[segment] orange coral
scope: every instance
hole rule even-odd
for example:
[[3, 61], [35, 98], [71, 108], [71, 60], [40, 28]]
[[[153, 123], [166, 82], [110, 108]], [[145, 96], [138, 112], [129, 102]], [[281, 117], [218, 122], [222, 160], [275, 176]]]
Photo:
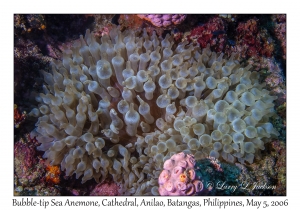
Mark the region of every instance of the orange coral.
[[55, 166], [47, 165], [46, 170], [47, 171], [46, 176], [46, 181], [53, 184], [58, 184], [60, 181], [60, 177], [59, 179], [60, 174], [60, 170], [58, 166]]
[[42, 30], [46, 29], [46, 25], [42, 24], [39, 28], [41, 30]]
[[119, 20], [119, 24], [123, 27], [127, 28], [128, 26], [128, 28], [137, 29], [141, 27], [143, 23], [143, 20], [138, 17], [137, 15], [127, 14], [122, 14], [121, 16], [120, 14]]
[[179, 177], [179, 178], [181, 182], [185, 182], [187, 178], [187, 177], [183, 172]]

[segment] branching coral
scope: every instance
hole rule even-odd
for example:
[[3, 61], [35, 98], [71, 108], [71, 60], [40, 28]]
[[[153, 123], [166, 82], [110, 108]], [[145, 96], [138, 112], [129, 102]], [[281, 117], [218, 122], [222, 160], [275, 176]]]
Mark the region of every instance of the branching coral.
[[264, 84], [259, 84], [259, 73], [249, 71], [252, 66], [242, 67], [232, 54], [229, 59], [224, 59], [222, 54], [216, 54], [207, 47], [201, 50], [198, 46], [188, 45], [186, 41], [175, 45], [172, 37], [167, 34], [165, 38], [157, 37], [155, 31], [151, 36], [145, 31], [136, 31], [126, 30], [122, 32], [113, 27], [108, 36], [104, 34], [99, 42], [89, 30], [70, 48], [64, 48], [62, 61], [53, 61], [51, 74], [42, 70], [45, 83], [43, 87], [44, 92], [37, 95], [36, 100], [40, 103], [39, 107], [32, 110], [30, 115], [38, 117], [37, 128], [32, 133], [41, 144], [38, 149], [46, 152], [43, 157], [48, 159], [51, 165], [59, 165], [68, 177], [76, 173], [76, 178], [82, 177], [82, 183], [93, 178], [98, 182], [104, 181], [109, 174], [120, 185], [122, 194], [149, 195], [158, 195], [158, 177], [163, 168], [163, 162], [178, 152], [195, 155], [195, 160], [209, 156], [233, 163], [237, 161], [253, 163], [254, 157], [258, 157], [271, 136], [278, 134], [268, 119], [274, 115], [273, 102], [276, 98], [263, 88]]

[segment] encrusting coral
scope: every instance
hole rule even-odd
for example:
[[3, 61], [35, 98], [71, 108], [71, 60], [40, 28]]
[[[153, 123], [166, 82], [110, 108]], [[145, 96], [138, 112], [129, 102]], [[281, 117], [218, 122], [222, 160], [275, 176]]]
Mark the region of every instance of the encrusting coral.
[[140, 15], [137, 15], [139, 18], [144, 19], [152, 23], [154, 26], [159, 27], [164, 27], [181, 24], [186, 18], [187, 15], [181, 14], [144, 14]]
[[195, 169], [194, 171], [195, 162], [194, 157], [189, 154], [185, 154], [182, 152], [173, 155], [170, 159], [165, 161], [163, 168], [164, 169], [161, 173], [158, 180], [159, 185], [159, 191], [160, 195], [194, 195], [199, 192], [203, 190], [203, 183], [197, 179]]
[[37, 128], [31, 134], [42, 144], [37, 148], [45, 152], [43, 157], [48, 159], [51, 165], [59, 165], [68, 177], [75, 174], [77, 179], [81, 177], [83, 183], [93, 178], [98, 182], [103, 182], [109, 174], [121, 187], [121, 194], [130, 195], [158, 195], [158, 178], [163, 168], [163, 162], [178, 152], [194, 155], [196, 160], [210, 156], [229, 162], [251, 163], [260, 156], [260, 150], [264, 150], [264, 144], [269, 141], [270, 137], [278, 134], [268, 119], [275, 114], [273, 101], [276, 97], [270, 96], [268, 91], [264, 88], [265, 84], [259, 84], [259, 73], [249, 71], [251, 66], [242, 67], [233, 53], [229, 59], [224, 59], [222, 53], [218, 55], [210, 50], [209, 46], [203, 49], [183, 41], [175, 46], [172, 36], [158, 37], [154, 31], [150, 36], [145, 30], [141, 31], [126, 30], [122, 32], [116, 27], [98, 40], [88, 29], [85, 36], [81, 36], [79, 41], [74, 42], [73, 47], [64, 49], [62, 61], [53, 61], [51, 73], [41, 71], [44, 77], [43, 93], [37, 94], [36, 99], [40, 104], [37, 108], [33, 109], [29, 115], [38, 117]]

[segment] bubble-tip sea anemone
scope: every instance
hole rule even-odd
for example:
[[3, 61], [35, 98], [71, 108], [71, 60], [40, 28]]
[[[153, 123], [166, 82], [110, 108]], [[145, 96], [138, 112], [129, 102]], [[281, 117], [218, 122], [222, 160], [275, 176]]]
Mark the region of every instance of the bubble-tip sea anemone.
[[264, 85], [259, 83], [259, 73], [249, 71], [251, 66], [242, 67], [232, 54], [230, 58], [224, 59], [222, 54], [212, 53], [208, 47], [201, 50], [196, 46], [182, 42], [175, 46], [172, 36], [157, 37], [155, 32], [149, 36], [147, 32], [126, 30], [122, 32], [115, 27], [99, 41], [87, 30], [86, 35], [74, 43], [73, 47], [64, 49], [62, 61], [52, 61], [52, 73], [42, 71], [45, 83], [43, 90], [36, 98], [40, 105], [31, 111], [30, 115], [38, 117], [37, 127], [33, 133], [41, 144], [38, 149], [46, 152], [43, 157], [48, 159], [51, 165], [59, 165], [68, 177], [76, 173], [76, 178], [81, 178], [83, 183], [93, 177], [97, 182], [105, 180], [108, 175], [112, 176], [114, 181], [121, 184], [121, 194], [158, 195], [158, 177], [163, 168], [163, 162], [178, 152], [193, 154], [196, 160], [210, 156], [229, 162], [253, 162], [255, 157], [259, 156], [270, 136], [279, 134], [268, 120], [274, 114], [273, 103], [276, 97], [270, 96]]

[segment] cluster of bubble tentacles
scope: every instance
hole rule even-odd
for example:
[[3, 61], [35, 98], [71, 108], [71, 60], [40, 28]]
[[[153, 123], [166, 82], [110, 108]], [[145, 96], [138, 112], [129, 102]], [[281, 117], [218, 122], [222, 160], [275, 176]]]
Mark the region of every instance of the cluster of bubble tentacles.
[[157, 36], [154, 31], [150, 36], [145, 30], [141, 31], [126, 30], [122, 32], [117, 28], [113, 28], [108, 35], [103, 35], [99, 41], [87, 30], [85, 37], [80, 36], [80, 40], [74, 42], [73, 47], [64, 49], [62, 61], [53, 61], [51, 74], [42, 70], [45, 82], [43, 92], [35, 96], [40, 105], [31, 111], [30, 115], [38, 117], [36, 128], [32, 133], [41, 144], [37, 149], [45, 151], [44, 156], [53, 165], [60, 165], [68, 177], [76, 173], [76, 178], [81, 178], [83, 183], [92, 178], [101, 183], [110, 175], [121, 187], [121, 193], [127, 195], [158, 195], [158, 178], [163, 168], [163, 163], [176, 153], [181, 152], [194, 155], [196, 160], [210, 156], [229, 162], [252, 163], [260, 154], [271, 135], [279, 135], [268, 119], [274, 114], [273, 102], [276, 98], [269, 93], [259, 81], [259, 73], [249, 71], [251, 66], [242, 67], [233, 54], [230, 58], [224, 59], [222, 54], [217, 55], [208, 48], [202, 49], [186, 42], [175, 44], [172, 36], [168, 34], [163, 38]]

